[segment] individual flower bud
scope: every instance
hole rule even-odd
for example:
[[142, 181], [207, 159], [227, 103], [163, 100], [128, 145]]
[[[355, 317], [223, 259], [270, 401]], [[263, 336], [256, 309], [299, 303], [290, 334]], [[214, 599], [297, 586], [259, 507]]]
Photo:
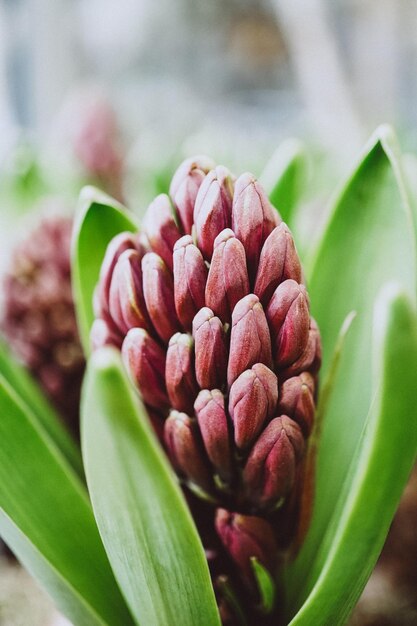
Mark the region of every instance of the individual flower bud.
[[278, 399], [278, 383], [277, 376], [262, 363], [257, 363], [249, 370], [244, 371], [234, 382], [230, 388], [229, 403], [229, 412], [234, 428], [234, 438], [236, 445], [239, 449], [245, 449], [251, 444], [259, 433], [266, 420], [272, 417], [275, 411]]
[[250, 277], [254, 278], [261, 250], [265, 240], [276, 226], [282, 221], [276, 209], [271, 204], [265, 192], [259, 182], [250, 173], [245, 173], [238, 178], [235, 184], [232, 212], [232, 228], [236, 236], [243, 244], [245, 248]]
[[310, 434], [313, 422], [315, 410], [315, 404], [314, 400], [315, 392], [315, 384], [313, 376], [308, 372], [304, 371], [299, 376], [295, 376], [288, 379], [283, 383], [280, 389], [278, 409], [279, 413], [287, 415], [298, 423], [306, 437]]
[[209, 308], [205, 307], [198, 312], [193, 321], [193, 334], [195, 345], [195, 362], [196, 378], [200, 388], [205, 389], [223, 388], [226, 381], [227, 355], [226, 338], [225, 332], [221, 321]]
[[138, 328], [133, 328], [127, 333], [122, 346], [122, 356], [124, 364], [129, 375], [137, 387], [144, 402], [156, 409], [165, 410], [169, 403], [165, 383], [165, 362], [166, 356], [164, 351], [152, 337], [148, 334], [146, 330]]
[[99, 318], [94, 321], [90, 333], [90, 340], [92, 349], [95, 350], [106, 345], [112, 345], [120, 349], [123, 341], [123, 337], [113, 329], [109, 325], [105, 320]]
[[208, 271], [202, 255], [200, 251], [194, 244], [191, 236], [186, 235], [177, 241], [174, 247], [173, 262], [174, 289], [175, 299], [175, 306], [178, 318], [184, 329], [191, 330], [192, 321], [199, 310], [205, 306], [205, 289]]
[[207, 174], [199, 189], [195, 203], [194, 212], [194, 221], [198, 245], [202, 252], [205, 259], [210, 260], [212, 255], [214, 241], [219, 232], [230, 226], [231, 220], [231, 212], [233, 192], [233, 184], [230, 172], [222, 166], [218, 166]]
[[304, 371], [308, 371], [313, 374], [317, 374], [321, 365], [322, 354], [320, 333], [316, 322], [314, 318], [310, 318], [310, 326], [307, 344], [300, 357], [283, 372], [284, 377], [287, 378], [297, 375]]
[[174, 300], [174, 291], [172, 275], [161, 257], [155, 253], [146, 253], [142, 260], [143, 286], [144, 297], [148, 313], [154, 327], [160, 338], [167, 344], [173, 334], [180, 330], [179, 324], [176, 314]]
[[192, 231], [194, 207], [198, 191], [207, 173], [211, 170], [215, 168], [215, 164], [210, 158], [203, 156], [198, 156], [193, 158], [187, 159], [179, 166], [174, 175], [171, 182], [169, 192], [172, 200], [177, 210], [183, 229], [186, 234], [191, 234]]
[[141, 258], [140, 254], [135, 250], [125, 250], [120, 256], [114, 268], [109, 294], [109, 311], [112, 319], [116, 325], [120, 332], [126, 333], [129, 329], [136, 327], [144, 328], [149, 331], [151, 326], [146, 307], [143, 291], [142, 277]]
[[232, 325], [230, 343], [230, 348], [227, 375], [229, 387], [241, 373], [257, 363], [262, 363], [270, 368], [272, 367], [271, 342], [268, 326], [263, 308], [257, 296], [250, 294], [240, 300], [236, 305], [232, 314]]
[[243, 515], [222, 509], [218, 509], [216, 513], [215, 522], [216, 531], [224, 547], [236, 565], [240, 575], [247, 588], [255, 594], [259, 592], [252, 568], [251, 558], [255, 557], [270, 573], [274, 578], [278, 550], [272, 526], [266, 520], [256, 516]]
[[172, 272], [173, 269], [173, 250], [175, 243], [181, 236], [180, 232], [174, 218], [169, 197], [165, 194], [159, 194], [149, 206], [145, 214], [143, 221], [143, 229], [146, 234], [152, 250], [160, 256]]
[[308, 302], [305, 287], [290, 279], [280, 284], [275, 291], [266, 310], [266, 314], [271, 331], [272, 339], [272, 352], [276, 366], [280, 368], [289, 366], [300, 357], [307, 345], [308, 340], [310, 319]]
[[301, 459], [304, 449], [304, 440], [300, 427], [291, 419], [284, 415], [272, 420], [258, 438], [250, 453], [243, 472], [243, 482], [247, 498], [255, 506], [262, 508], [272, 508], [278, 504], [281, 499], [287, 496], [294, 484], [297, 462]]
[[235, 236], [232, 230], [226, 228], [216, 238], [214, 242], [214, 249], [207, 281], [205, 293], [205, 302], [223, 322], [229, 322], [234, 308], [238, 301], [249, 293], [249, 280], [247, 271], [245, 251], [243, 245]]
[[195, 402], [194, 407], [200, 429], [201, 434], [208, 457], [219, 476], [226, 482], [230, 481], [232, 470], [232, 460], [228, 424], [228, 420], [225, 408], [225, 401], [223, 395], [219, 389], [209, 390], [205, 389], [200, 392]]
[[134, 234], [129, 232], [122, 232], [115, 236], [108, 245], [106, 251], [101, 267], [100, 274], [100, 279], [97, 294], [97, 303], [96, 308], [99, 308], [99, 313], [109, 313], [109, 298], [110, 286], [115, 266], [120, 256], [124, 251], [136, 249], [136, 238]]
[[266, 240], [262, 248], [259, 261], [254, 288], [254, 292], [259, 298], [264, 306], [267, 305], [273, 293], [280, 283], [288, 279], [292, 279], [298, 283], [302, 283], [302, 271], [300, 261], [297, 253], [292, 235], [286, 224], [283, 221], [279, 226], [275, 227]]
[[198, 392], [198, 386], [195, 378], [194, 365], [193, 340], [189, 334], [177, 333], [170, 338], [167, 352], [165, 373], [167, 390], [171, 406], [175, 409], [186, 412], [191, 414], [193, 410], [193, 404]]
[[165, 442], [171, 459], [174, 465], [181, 474], [196, 485], [206, 491], [210, 491], [212, 484], [210, 469], [206, 457], [197, 422], [184, 413], [173, 410], [170, 414], [165, 423]]

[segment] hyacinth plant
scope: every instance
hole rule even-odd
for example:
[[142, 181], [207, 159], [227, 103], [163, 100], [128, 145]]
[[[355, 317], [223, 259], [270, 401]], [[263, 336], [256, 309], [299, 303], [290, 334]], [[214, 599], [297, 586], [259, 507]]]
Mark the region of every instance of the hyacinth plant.
[[150, 206], [141, 224], [116, 201], [89, 187], [83, 191], [73, 237], [73, 283], [81, 339], [89, 359], [82, 397], [82, 452], [87, 488], [77, 449], [64, 436], [50, 408], [24, 373], [3, 352], [1, 365], [0, 532], [29, 571], [38, 578], [73, 624], [344, 624], [374, 567], [413, 463], [417, 447], [417, 421], [414, 414], [417, 363], [416, 266], [413, 202], [402, 172], [402, 162], [390, 130], [383, 127], [372, 137], [356, 169], [334, 199], [328, 222], [314, 250], [305, 251], [302, 268], [296, 248], [295, 207], [303, 186], [304, 158], [299, 149], [280, 154], [265, 176], [269, 198], [253, 175], [235, 176], [206, 159], [187, 160], [173, 177], [168, 196], [159, 196]]

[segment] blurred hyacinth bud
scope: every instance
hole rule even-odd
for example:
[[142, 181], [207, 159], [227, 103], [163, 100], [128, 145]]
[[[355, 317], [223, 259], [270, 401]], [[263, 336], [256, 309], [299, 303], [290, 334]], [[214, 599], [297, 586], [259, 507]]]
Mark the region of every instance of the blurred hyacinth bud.
[[177, 211], [183, 229], [186, 234], [191, 234], [193, 222], [194, 206], [198, 191], [207, 173], [211, 170], [215, 168], [215, 163], [207, 157], [203, 156], [197, 156], [184, 161], [174, 174], [170, 187], [169, 192]]
[[233, 423], [235, 444], [240, 449], [246, 449], [254, 440], [259, 433], [266, 420], [272, 417], [276, 408], [278, 397], [278, 384], [277, 375], [261, 363], [257, 363], [249, 370], [244, 371], [231, 385], [229, 399], [229, 413]]
[[193, 404], [198, 392], [198, 387], [195, 378], [193, 340], [189, 334], [177, 333], [170, 339], [167, 352], [165, 375], [168, 394], [171, 406], [178, 411], [183, 411], [191, 414], [193, 410]]
[[272, 231], [281, 221], [279, 214], [271, 204], [261, 185], [250, 173], [244, 173], [236, 181], [232, 212], [232, 228], [236, 236], [243, 244], [245, 248], [250, 277], [255, 277], [258, 262], [262, 247], [266, 239]]
[[90, 340], [92, 349], [94, 350], [107, 345], [111, 345], [120, 349], [123, 341], [123, 336], [121, 335], [104, 320], [99, 318], [94, 320], [90, 334]]
[[304, 286], [289, 278], [279, 285], [274, 292], [266, 310], [266, 314], [271, 331], [272, 339], [272, 350], [275, 363], [279, 367], [289, 366], [301, 356], [307, 345], [309, 334], [309, 326], [310, 322], [309, 307], [306, 291]]
[[195, 360], [196, 378], [200, 388], [205, 389], [223, 388], [226, 382], [227, 355], [226, 336], [222, 323], [208, 307], [203, 307], [195, 317], [193, 321], [193, 334], [195, 345]]
[[184, 413], [173, 410], [169, 415], [165, 423], [165, 441], [171, 460], [179, 472], [195, 485], [208, 492], [211, 490], [212, 483], [211, 474], [208, 462], [206, 458], [203, 445], [198, 427], [197, 421]]
[[298, 283], [302, 283], [302, 273], [300, 261], [295, 246], [293, 238], [286, 224], [283, 221], [279, 226], [275, 227], [266, 240], [262, 248], [259, 261], [254, 288], [254, 292], [266, 307], [272, 295], [279, 284], [288, 279], [292, 279]]
[[278, 550], [272, 526], [266, 520], [256, 516], [243, 515], [239, 513], [230, 512], [225, 509], [217, 509], [215, 523], [216, 530], [224, 547], [236, 565], [239, 573], [247, 588], [256, 595], [258, 590], [251, 564], [251, 558], [255, 557], [273, 576], [276, 568]]
[[143, 291], [142, 271], [141, 264], [142, 259], [139, 253], [135, 250], [126, 250], [119, 257], [113, 271], [109, 294], [109, 312], [119, 331], [125, 333], [132, 328], [136, 327], [143, 328], [149, 331], [151, 326], [147, 313]]
[[173, 278], [168, 268], [160, 256], [153, 252], [145, 254], [142, 260], [143, 284], [144, 297], [148, 313], [154, 327], [160, 338], [167, 344], [173, 334], [181, 329], [175, 311]]
[[200, 392], [195, 402], [194, 407], [206, 451], [209, 458], [214, 468], [219, 475], [225, 482], [229, 482], [232, 472], [232, 456], [228, 423], [228, 418], [226, 413], [224, 396], [219, 389], [209, 390], [205, 389]]
[[165, 380], [165, 368], [166, 356], [165, 352], [153, 338], [144, 329], [134, 328], [127, 333], [122, 346], [122, 355], [125, 366], [131, 378], [139, 389], [144, 402], [157, 409], [164, 409], [169, 406]]
[[146, 235], [152, 249], [155, 252], [160, 256], [172, 272], [173, 266], [173, 251], [175, 243], [182, 236], [175, 221], [171, 203], [169, 197], [165, 194], [160, 194], [149, 206], [142, 221], [143, 230]]
[[314, 417], [315, 407], [314, 396], [315, 398], [315, 384], [313, 376], [308, 372], [304, 371], [298, 376], [292, 377], [286, 380], [281, 386], [278, 407], [277, 411], [281, 414], [287, 415], [293, 419], [301, 428], [306, 437], [310, 434]]
[[264, 363], [268, 368], [272, 368], [271, 343], [270, 333], [263, 308], [257, 296], [251, 293], [240, 300], [236, 305], [233, 311], [232, 318], [232, 324], [230, 340], [230, 350], [228, 363], [227, 376], [228, 384], [231, 385], [242, 372], [251, 367], [257, 363]]
[[205, 293], [205, 302], [223, 322], [230, 322], [232, 312], [237, 302], [249, 292], [249, 281], [246, 264], [245, 250], [242, 244], [235, 236], [232, 230], [226, 228], [214, 239], [214, 249], [209, 271]]
[[205, 306], [205, 290], [208, 271], [202, 255], [200, 251], [194, 244], [191, 236], [187, 235], [177, 241], [174, 247], [173, 260], [174, 289], [175, 299], [175, 306], [179, 321], [185, 329], [190, 330], [192, 325], [192, 321], [199, 310]]
[[225, 168], [218, 165], [215, 169], [208, 173], [200, 187], [196, 198], [194, 210], [194, 224], [196, 229], [197, 243], [202, 252], [205, 259], [210, 261], [213, 251], [214, 241], [218, 234], [223, 230], [230, 227], [231, 223], [231, 210], [233, 194], [233, 182], [230, 172]]
[[296, 472], [297, 462], [301, 459], [304, 449], [304, 441], [300, 427], [290, 418], [284, 415], [272, 420], [261, 434], [250, 452], [243, 474], [244, 487], [248, 498], [253, 504], [262, 508], [272, 509], [288, 494], [294, 483]]

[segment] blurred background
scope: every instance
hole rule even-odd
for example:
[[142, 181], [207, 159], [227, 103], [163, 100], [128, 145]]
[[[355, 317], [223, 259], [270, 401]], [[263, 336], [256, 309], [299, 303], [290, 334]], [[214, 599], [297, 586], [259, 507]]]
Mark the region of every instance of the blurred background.
[[[28, 234], [40, 214], [73, 213], [81, 185], [93, 182], [141, 213], [154, 194], [166, 190], [171, 175], [184, 156], [205, 152], [237, 172], [249, 169], [259, 175], [281, 141], [296, 136], [306, 143], [310, 156], [310, 185], [304, 201], [315, 202], [317, 218], [338, 181], [345, 176], [365, 141], [378, 124], [385, 122], [395, 125], [404, 151], [417, 150], [417, 3], [413, 0], [158, 0], [0, 0], [0, 274], [7, 270], [15, 242]], [[0, 559], [0, 626], [63, 624], [42, 593], [13, 560]], [[386, 587], [371, 588], [379, 603]]]

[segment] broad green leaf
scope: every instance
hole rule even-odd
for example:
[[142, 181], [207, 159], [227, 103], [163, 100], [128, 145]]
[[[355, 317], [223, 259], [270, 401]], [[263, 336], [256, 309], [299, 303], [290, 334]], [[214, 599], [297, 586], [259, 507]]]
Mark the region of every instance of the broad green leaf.
[[272, 156], [260, 177], [260, 180], [264, 186], [272, 203], [279, 211], [283, 220], [291, 227], [293, 223], [294, 214], [303, 192], [305, 185], [307, 170], [307, 160], [304, 145], [300, 142], [294, 139], [289, 139], [281, 144]]
[[374, 376], [377, 394], [336, 507], [336, 515], [324, 538], [318, 559], [308, 576], [312, 589], [305, 603], [291, 622], [291, 626], [308, 626], [312, 624], [327, 626], [343, 626], [356, 603], [377, 560], [415, 458], [417, 450], [417, 419], [410, 419], [410, 407], [414, 406], [417, 377], [417, 318], [414, 306], [404, 294], [392, 287], [387, 289], [376, 306], [374, 321], [374, 340], [373, 344]]
[[0, 376], [0, 485], [0, 534], [32, 575], [37, 578], [53, 598], [57, 606], [76, 626], [129, 626], [133, 623], [113, 575], [99, 535], [85, 488], [64, 458], [39, 425], [37, 419], [4, 378]]
[[123, 206], [105, 194], [92, 187], [88, 186], [83, 189], [80, 195], [79, 206], [73, 232], [72, 251], [72, 281], [74, 298], [80, 335], [85, 354], [88, 355], [90, 351], [89, 333], [94, 319], [93, 306], [93, 293], [99, 277], [99, 272], [106, 248], [110, 240], [118, 233], [122, 231], [136, 231], [138, 227], [132, 215], [127, 213]]
[[0, 373], [7, 381], [20, 397], [23, 402], [29, 407], [40, 424], [63, 455], [80, 477], [83, 477], [83, 469], [80, 451], [74, 440], [63, 425], [60, 419], [39, 388], [24, 367], [17, 363], [8, 350], [4, 343], [0, 341]]
[[82, 441], [87, 481], [99, 529], [116, 577], [135, 618], [142, 626], [166, 626], [219, 625], [219, 617], [204, 551], [187, 506], [171, 469], [153, 433], [146, 416], [123, 370], [119, 354], [111, 348], [103, 348], [94, 353], [88, 365], [82, 403]]
[[391, 131], [385, 127], [378, 130], [368, 145], [363, 159], [338, 197], [316, 256], [309, 283], [313, 314], [317, 319], [322, 335], [324, 360], [321, 379], [326, 377], [341, 324], [346, 315], [353, 309], [358, 314], [346, 339], [336, 384], [331, 395], [322, 429], [317, 461], [316, 492], [312, 523], [302, 549], [294, 563], [288, 568], [289, 604], [293, 611], [298, 609], [309, 594], [315, 581], [308, 573], [317, 572], [323, 565], [323, 555], [320, 548], [327, 531], [336, 517], [336, 505], [361, 436], [375, 391], [372, 379], [371, 348], [374, 303], [381, 287], [388, 281], [397, 281], [414, 299], [415, 287], [415, 250], [410, 209]]

